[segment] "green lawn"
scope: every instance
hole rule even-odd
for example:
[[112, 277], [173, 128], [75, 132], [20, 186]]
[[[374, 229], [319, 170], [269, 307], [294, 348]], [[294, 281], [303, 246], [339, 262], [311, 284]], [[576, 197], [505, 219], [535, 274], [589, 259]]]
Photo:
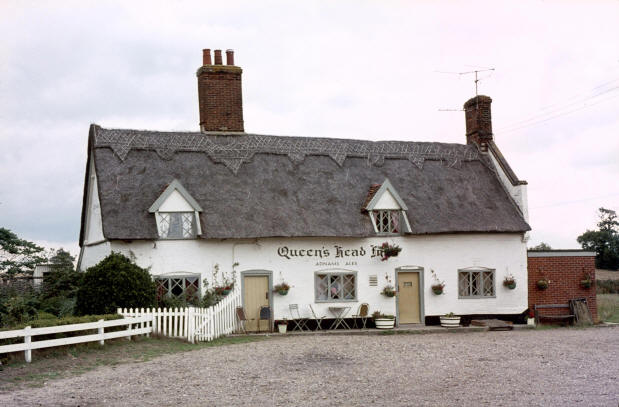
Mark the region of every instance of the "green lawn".
[[597, 294], [597, 300], [598, 316], [601, 321], [619, 323], [619, 294]]

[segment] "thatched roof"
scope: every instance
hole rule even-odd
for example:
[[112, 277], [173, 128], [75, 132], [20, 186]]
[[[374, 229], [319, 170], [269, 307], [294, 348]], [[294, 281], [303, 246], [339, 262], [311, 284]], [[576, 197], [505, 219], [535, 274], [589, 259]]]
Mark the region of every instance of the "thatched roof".
[[490, 161], [472, 145], [394, 141], [376, 142], [356, 140], [275, 136], [248, 134], [209, 134], [185, 132], [159, 132], [107, 129], [93, 125], [90, 132], [89, 157], [95, 164], [105, 237], [109, 239], [157, 239], [155, 216], [147, 211], [170, 182], [177, 179], [201, 206], [202, 238], [236, 238], [318, 236], [362, 237], [375, 235], [368, 215], [360, 212], [371, 186], [389, 179], [408, 208], [408, 217], [413, 234], [473, 232], [523, 232], [530, 229], [516, 205], [502, 186]]

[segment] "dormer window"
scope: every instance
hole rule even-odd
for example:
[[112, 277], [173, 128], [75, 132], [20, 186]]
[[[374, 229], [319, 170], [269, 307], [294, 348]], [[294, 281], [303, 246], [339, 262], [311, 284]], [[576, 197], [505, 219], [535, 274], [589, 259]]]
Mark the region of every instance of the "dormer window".
[[391, 235], [396, 234], [411, 233], [410, 225], [406, 213], [407, 207], [389, 180], [386, 178], [382, 184], [375, 184], [371, 186], [363, 210], [368, 212], [374, 228], [375, 232], [380, 235]]
[[178, 180], [173, 180], [165, 190], [149, 209], [149, 212], [154, 213], [159, 237], [162, 239], [192, 239], [202, 233], [199, 218], [199, 214], [202, 210], [198, 204], [181, 184]]

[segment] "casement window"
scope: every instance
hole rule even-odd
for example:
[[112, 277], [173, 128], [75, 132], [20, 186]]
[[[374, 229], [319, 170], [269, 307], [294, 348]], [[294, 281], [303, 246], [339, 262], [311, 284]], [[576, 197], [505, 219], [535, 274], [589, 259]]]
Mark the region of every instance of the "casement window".
[[189, 302], [199, 300], [200, 294], [200, 275], [190, 276], [184, 276], [176, 275], [174, 276], [156, 276], [155, 280], [157, 288], [157, 299], [159, 300], [165, 297], [171, 298], [184, 299]]
[[373, 216], [377, 233], [382, 234], [400, 234], [400, 226], [402, 214], [402, 210], [379, 210], [377, 211], [373, 211]]
[[157, 216], [159, 221], [158, 225], [159, 235], [161, 238], [168, 239], [190, 239], [195, 238], [196, 234], [195, 221], [196, 218], [194, 212], [159, 212]]
[[154, 214], [159, 238], [164, 239], [192, 239], [202, 234], [199, 213], [203, 211], [200, 206], [178, 180], [173, 180], [164, 191], [150, 207], [149, 212]]
[[486, 268], [471, 268], [458, 270], [458, 282], [459, 298], [491, 298], [495, 297], [495, 270]]
[[357, 301], [356, 273], [319, 273], [321, 272], [315, 274], [315, 298], [317, 302], [330, 302], [353, 301]]

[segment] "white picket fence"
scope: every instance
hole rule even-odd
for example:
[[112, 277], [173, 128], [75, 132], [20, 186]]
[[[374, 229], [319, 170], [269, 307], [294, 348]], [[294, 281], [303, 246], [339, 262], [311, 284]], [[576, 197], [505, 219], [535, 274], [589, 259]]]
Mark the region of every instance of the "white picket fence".
[[[97, 341], [103, 346], [105, 339], [111, 339], [124, 337], [131, 338], [131, 336], [143, 334], [149, 335], [152, 331], [152, 324], [153, 320], [152, 316], [146, 315], [134, 318], [128, 318], [106, 321], [102, 319], [96, 322], [37, 328], [32, 328], [29, 326], [20, 330], [0, 331], [0, 340], [24, 337], [24, 342], [20, 343], [0, 346], [0, 354], [5, 353], [24, 351], [26, 362], [30, 363], [32, 359], [31, 352], [34, 349], [38, 349], [61, 346], [80, 343], [93, 342]], [[85, 330], [97, 330], [96, 334], [85, 335], [37, 341], [32, 342], [32, 337], [42, 335], [46, 335], [58, 333], [82, 331]], [[128, 326], [125, 330], [110, 332], [105, 333], [105, 328], [116, 326]]]
[[194, 307], [182, 308], [140, 308], [118, 309], [118, 314], [128, 317], [137, 317], [148, 316], [153, 318], [153, 333], [169, 337], [183, 338], [192, 343], [199, 341], [211, 341], [220, 337], [238, 331], [238, 322], [236, 316], [236, 307], [242, 305], [240, 291], [235, 288], [216, 305], [208, 308], [198, 308]]

